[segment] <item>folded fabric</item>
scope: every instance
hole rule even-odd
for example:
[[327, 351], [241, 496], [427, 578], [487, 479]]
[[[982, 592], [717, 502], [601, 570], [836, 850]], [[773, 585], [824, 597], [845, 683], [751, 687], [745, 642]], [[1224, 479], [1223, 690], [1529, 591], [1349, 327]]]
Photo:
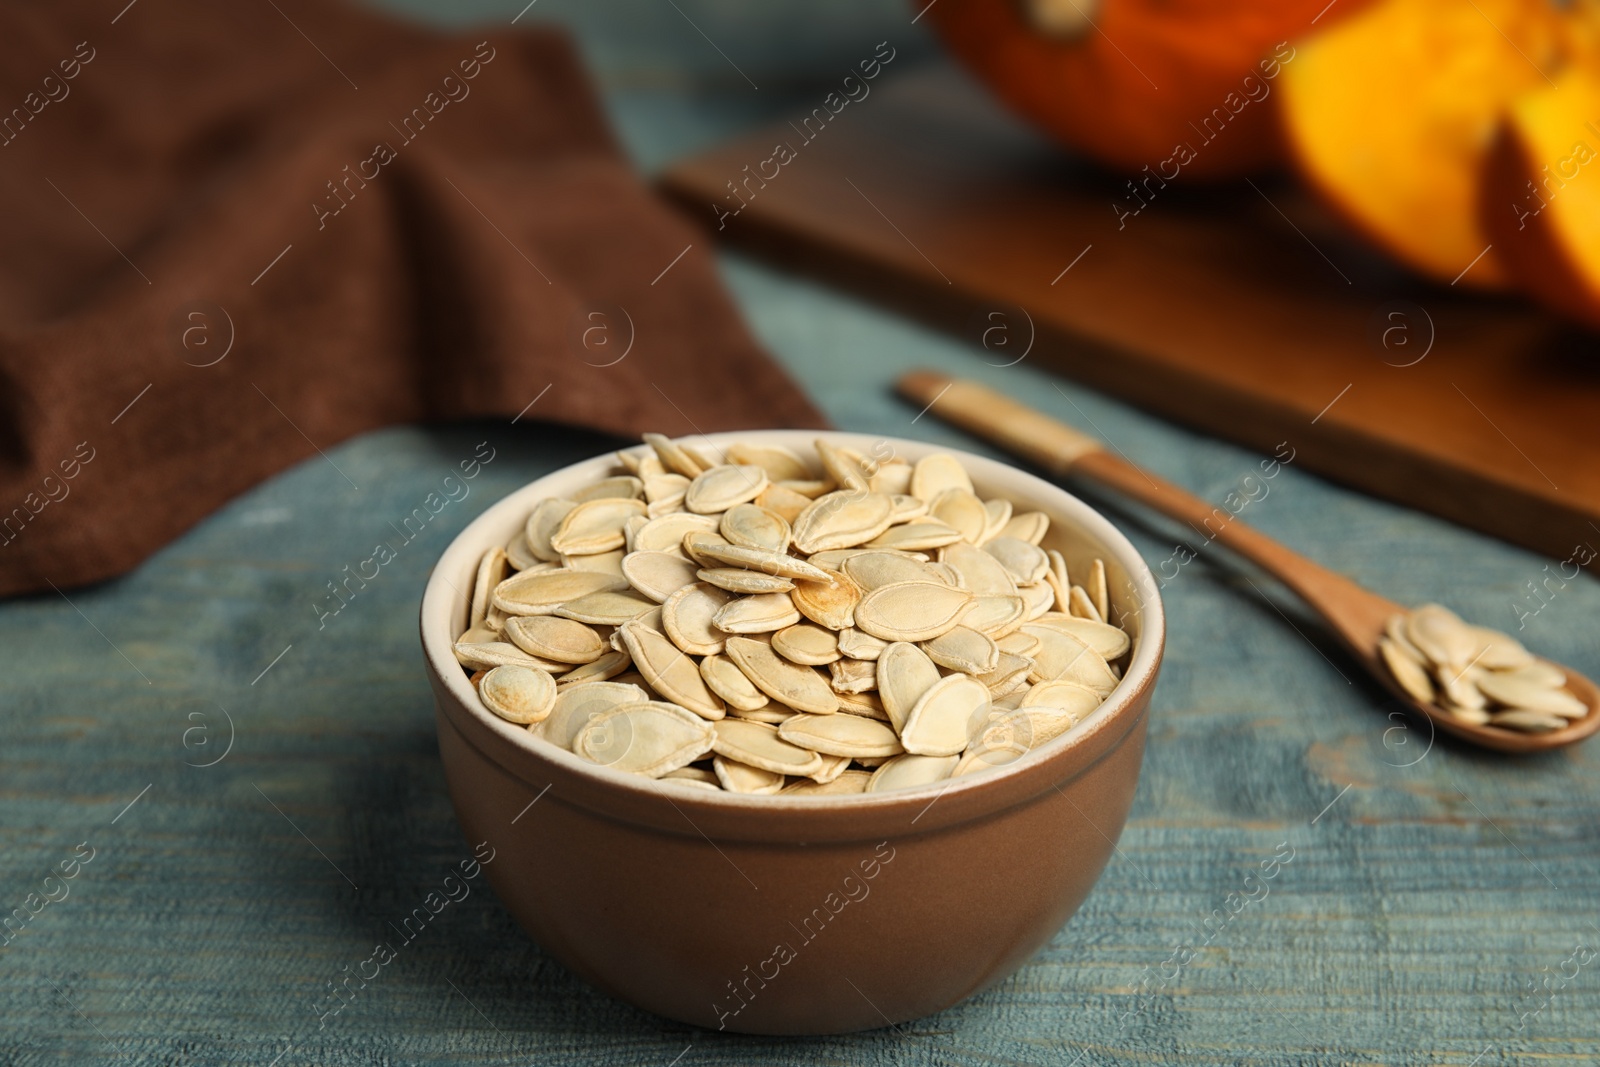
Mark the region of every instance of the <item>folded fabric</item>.
[[241, 490], [345, 438], [390, 423], [489, 416], [551, 421], [625, 434], [824, 424], [820, 414], [752, 339], [717, 282], [706, 238], [655, 201], [623, 160], [566, 38], [550, 29], [444, 36], [337, 3], [284, 0], [246, 5], [115, 0], [102, 4], [0, 4], [0, 596], [81, 584], [123, 573]]

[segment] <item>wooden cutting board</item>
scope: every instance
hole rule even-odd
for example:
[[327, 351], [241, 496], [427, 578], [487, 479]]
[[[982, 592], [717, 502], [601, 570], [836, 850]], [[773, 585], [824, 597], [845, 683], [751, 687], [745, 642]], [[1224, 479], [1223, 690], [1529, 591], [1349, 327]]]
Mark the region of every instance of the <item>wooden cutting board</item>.
[[1565, 560], [1582, 543], [1600, 544], [1600, 340], [1518, 300], [1480, 297], [1468, 291], [1470, 272], [1452, 287], [1420, 284], [1360, 244], [1287, 181], [1260, 179], [1223, 190], [1149, 177], [1134, 195], [1122, 179], [1084, 166], [1013, 121], [962, 75], [941, 68], [884, 84], [831, 118], [783, 124], [687, 159], [662, 176], [663, 189], [724, 239], [893, 304], [970, 338], [977, 357], [997, 366], [1023, 357], [1186, 424], [1270, 453], [1283, 440], [1296, 449], [1296, 463], [1368, 492], [1423, 509]]

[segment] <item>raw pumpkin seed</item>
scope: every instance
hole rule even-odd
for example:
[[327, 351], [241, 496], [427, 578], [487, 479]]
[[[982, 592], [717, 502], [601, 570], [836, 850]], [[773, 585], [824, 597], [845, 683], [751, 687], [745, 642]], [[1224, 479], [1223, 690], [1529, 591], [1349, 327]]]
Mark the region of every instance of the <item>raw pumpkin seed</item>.
[[797, 581], [791, 595], [791, 599], [800, 613], [814, 623], [833, 630], [842, 630], [853, 626], [854, 612], [863, 594], [858, 585], [846, 575], [837, 571], [826, 571], [832, 582]]
[[775, 771], [753, 766], [718, 755], [713, 758], [714, 776], [722, 788], [730, 792], [757, 795], [769, 795], [779, 792], [787, 780], [787, 774], [783, 771]]
[[829, 664], [830, 686], [837, 694], [868, 692], [876, 683], [876, 668], [873, 662], [848, 659], [839, 659]]
[[[1106, 624], [1105, 565], [1087, 554], [1084, 587], [1071, 586], [1061, 552], [1040, 548], [1050, 523], [1041, 512], [1016, 512], [1005, 498], [983, 499], [955, 456], [934, 453], [913, 464], [892, 455], [884, 459], [823, 439], [805, 457], [786, 448], [740, 443], [721, 450], [653, 435], [590, 485], [535, 503], [513, 540], [479, 558], [455, 651], [486, 709], [587, 760], [660, 780], [680, 790], [821, 796], [922, 787], [1011, 762], [1084, 720], [1116, 684], [1132, 644], [1122, 628]], [[1503, 634], [1434, 620], [1435, 640], [1471, 646], [1477, 662], [1436, 663], [1413, 646], [1407, 619], [1391, 624], [1391, 643], [1462, 721], [1495, 720], [1541, 730], [1574, 711], [1561, 676]]]
[[789, 596], [782, 592], [772, 592], [736, 598], [719, 610], [713, 617], [713, 626], [728, 634], [770, 633], [797, 624], [801, 617]]
[[813, 666], [827, 665], [841, 657], [839, 634], [813, 623], [797, 623], [778, 630], [773, 634], [772, 647], [780, 655], [797, 664]]
[[1593, 712], [1566, 688], [1566, 674], [1554, 665], [1537, 659], [1511, 635], [1465, 623], [1446, 608], [1430, 604], [1389, 617], [1379, 644], [1379, 655], [1396, 681], [1414, 699], [1440, 707], [1463, 722], [1531, 732], [1546, 732]]
[[621, 637], [634, 664], [653, 690], [670, 701], [694, 712], [707, 719], [720, 719], [725, 713], [725, 704], [707, 688], [699, 672], [697, 663], [676, 647], [663, 635], [636, 622], [629, 622], [620, 627]]
[[654, 777], [685, 766], [712, 750], [715, 735], [710, 724], [675, 704], [659, 701], [643, 701], [614, 707], [595, 716], [579, 730], [574, 740], [573, 752], [588, 761], [617, 770]]
[[723, 465], [713, 467], [694, 478], [686, 490], [684, 503], [688, 511], [699, 514], [719, 514], [734, 506], [754, 500], [766, 488], [769, 479], [765, 470], [759, 466]]
[[684, 555], [683, 544], [685, 537], [692, 532], [716, 532], [718, 522], [710, 517], [685, 513], [679, 513], [646, 520], [637, 528], [630, 544], [630, 550], [638, 552], [658, 551]]
[[974, 715], [990, 703], [989, 690], [974, 678], [964, 674], [954, 674], [943, 678], [928, 689], [913, 707], [900, 732], [900, 740], [906, 751], [921, 755], [939, 756], [956, 755], [965, 750], [968, 742], [968, 726]]
[[836, 491], [819, 496], [794, 520], [793, 535], [795, 546], [808, 555], [822, 550], [851, 547], [868, 542], [889, 528], [893, 515], [893, 501], [883, 493]]
[[953, 589], [941, 583], [921, 582], [903, 582], [877, 588], [863, 596], [854, 613], [856, 627], [885, 641], [922, 641], [934, 638], [956, 626], [973, 602], [973, 596], [966, 591]]
[[724, 719], [714, 724], [714, 750], [719, 756], [776, 773], [807, 776], [822, 769], [822, 762], [817, 753], [783, 740], [778, 733], [779, 728], [768, 724], [738, 719]]
[[559, 689], [548, 716], [537, 725], [537, 732], [546, 739], [562, 749], [571, 751], [575, 736], [593, 717], [620, 705], [639, 702], [647, 699], [644, 690], [637, 685], [615, 682], [588, 682], [568, 688]]
[[629, 592], [607, 590], [586, 595], [570, 601], [554, 609], [553, 614], [587, 624], [616, 626], [646, 614], [656, 607], [655, 603]]
[[697, 655], [710, 655], [722, 652], [726, 635], [716, 629], [712, 621], [719, 610], [732, 601], [728, 593], [704, 583], [697, 583], [678, 591], [668, 598], [661, 606], [663, 630], [682, 652]]
[[889, 725], [874, 719], [850, 715], [797, 715], [777, 727], [778, 736], [792, 745], [825, 755], [853, 758], [891, 756], [903, 751], [900, 739]]
[[487, 672], [479, 684], [478, 691], [485, 705], [498, 716], [514, 723], [525, 724], [537, 723], [549, 715], [557, 695], [554, 680], [550, 674], [541, 669], [515, 665], [501, 665]]
[[742, 503], [731, 508], [722, 515], [717, 531], [732, 545], [776, 553], [785, 553], [792, 535], [790, 525], [781, 515], [752, 503]]
[[873, 773], [866, 787], [866, 792], [884, 792], [896, 789], [911, 788], [933, 784], [949, 777], [961, 759], [959, 755], [941, 756], [927, 756], [907, 753], [889, 760], [878, 767]]
[[702, 677], [709, 689], [724, 700], [730, 710], [753, 711], [769, 704], [769, 697], [755, 686], [736, 665], [723, 654], [706, 655], [700, 662], [699, 667]]
[[695, 575], [698, 580], [732, 593], [748, 594], [784, 593], [794, 588], [794, 583], [791, 579], [737, 567], [713, 567], [698, 570]]
[[944, 453], [935, 453], [923, 458], [915, 464], [909, 486], [910, 494], [929, 502], [948, 489], [958, 489], [971, 492], [973, 487], [970, 477], [960, 462], [952, 456]]
[[505, 551], [499, 547], [490, 549], [482, 558], [476, 574], [469, 614], [469, 627], [480, 627], [486, 618], [494, 589], [509, 575], [509, 565]]
[[812, 668], [789, 663], [778, 656], [770, 645], [744, 637], [729, 637], [726, 642], [726, 653], [756, 687], [767, 694], [771, 699], [800, 711], [825, 714], [837, 711], [838, 699], [823, 677]]
[[621, 567], [622, 575], [634, 589], [655, 602], [663, 602], [676, 591], [696, 582], [696, 566], [682, 555], [661, 551], [633, 551], [624, 557]]
[[569, 664], [583, 664], [597, 659], [607, 651], [606, 643], [591, 627], [576, 621], [551, 615], [517, 617], [507, 621], [504, 631], [505, 635], [522, 650], [534, 656]]
[[550, 614], [568, 602], [593, 593], [605, 591], [620, 591], [627, 588], [626, 580], [602, 573], [562, 569], [536, 573], [516, 573], [495, 586], [491, 601], [509, 615], [527, 615]]
[[624, 524], [631, 517], [645, 513], [645, 502], [629, 498], [603, 498], [579, 504], [563, 518], [550, 539], [551, 547], [561, 554], [592, 554], [621, 548], [625, 546]]

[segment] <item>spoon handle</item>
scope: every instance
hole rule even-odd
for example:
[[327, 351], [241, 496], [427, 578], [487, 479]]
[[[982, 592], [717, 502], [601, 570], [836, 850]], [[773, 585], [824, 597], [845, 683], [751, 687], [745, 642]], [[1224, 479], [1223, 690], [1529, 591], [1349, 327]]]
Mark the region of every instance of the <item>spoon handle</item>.
[[980, 438], [1020, 456], [1056, 476], [1070, 475], [1112, 489], [1188, 526], [1202, 542], [1218, 541], [1281, 581], [1350, 637], [1370, 632], [1399, 607], [1341, 575], [1310, 560], [1241, 522], [1236, 516], [1242, 505], [1233, 509], [1212, 505], [1105, 448], [1098, 440], [980, 384], [927, 371], [911, 371], [896, 383], [903, 395]]

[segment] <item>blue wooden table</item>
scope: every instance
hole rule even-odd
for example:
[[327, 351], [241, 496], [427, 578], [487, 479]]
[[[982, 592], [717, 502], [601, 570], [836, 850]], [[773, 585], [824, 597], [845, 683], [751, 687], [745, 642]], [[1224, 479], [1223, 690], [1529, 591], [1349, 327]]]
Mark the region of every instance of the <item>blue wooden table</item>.
[[[695, 1031], [598, 995], [528, 942], [485, 888], [452, 905], [351, 1003], [330, 1015], [327, 994], [468, 853], [445, 796], [415, 632], [418, 597], [435, 553], [498, 494], [614, 442], [522, 423], [378, 432], [329, 450], [238, 499], [127, 578], [98, 588], [0, 604], [0, 912], [15, 915], [0, 954], [0, 1064], [257, 1064], [470, 1063], [697, 1065], [714, 1064], [1589, 1064], [1600, 1061], [1600, 747], [1516, 760], [1460, 748], [1397, 716], [1277, 588], [1209, 551], [1165, 585], [1171, 632], [1138, 799], [1116, 856], [1083, 909], [1038, 958], [992, 992], [901, 1029], [816, 1040], [757, 1039]], [[1103, 435], [1136, 460], [1213, 500], [1255, 471], [1259, 456], [1179, 430], [1029, 366], [987, 366], [981, 351], [820, 286], [729, 255], [724, 275], [757, 332], [839, 426], [986, 449], [890, 398], [889, 382], [912, 365], [969, 375]], [[620, 5], [616, 21], [553, 0], [533, 10], [577, 22], [625, 142], [645, 169], [782, 112], [786, 85], [894, 32], [913, 56], [929, 52], [900, 5], [780, 4], [759, 14], [722, 4]], [[1587, 574], [1529, 601], [1549, 561], [1325, 483], [1289, 464], [1242, 519], [1403, 602], [1438, 599], [1483, 622], [1514, 629], [1521, 604], [1527, 642], [1590, 673], [1600, 673], [1600, 586]], [[496, 452], [466, 499], [450, 505], [336, 616], [321, 617], [327, 583], [355, 564], [485, 439]], [[1179, 534], [1146, 514], [1111, 512], [1154, 566], [1173, 555]], [[764, 86], [752, 91], [711, 50], [721, 45]], [[466, 13], [509, 19], [523, 3], [483, 3]]]

